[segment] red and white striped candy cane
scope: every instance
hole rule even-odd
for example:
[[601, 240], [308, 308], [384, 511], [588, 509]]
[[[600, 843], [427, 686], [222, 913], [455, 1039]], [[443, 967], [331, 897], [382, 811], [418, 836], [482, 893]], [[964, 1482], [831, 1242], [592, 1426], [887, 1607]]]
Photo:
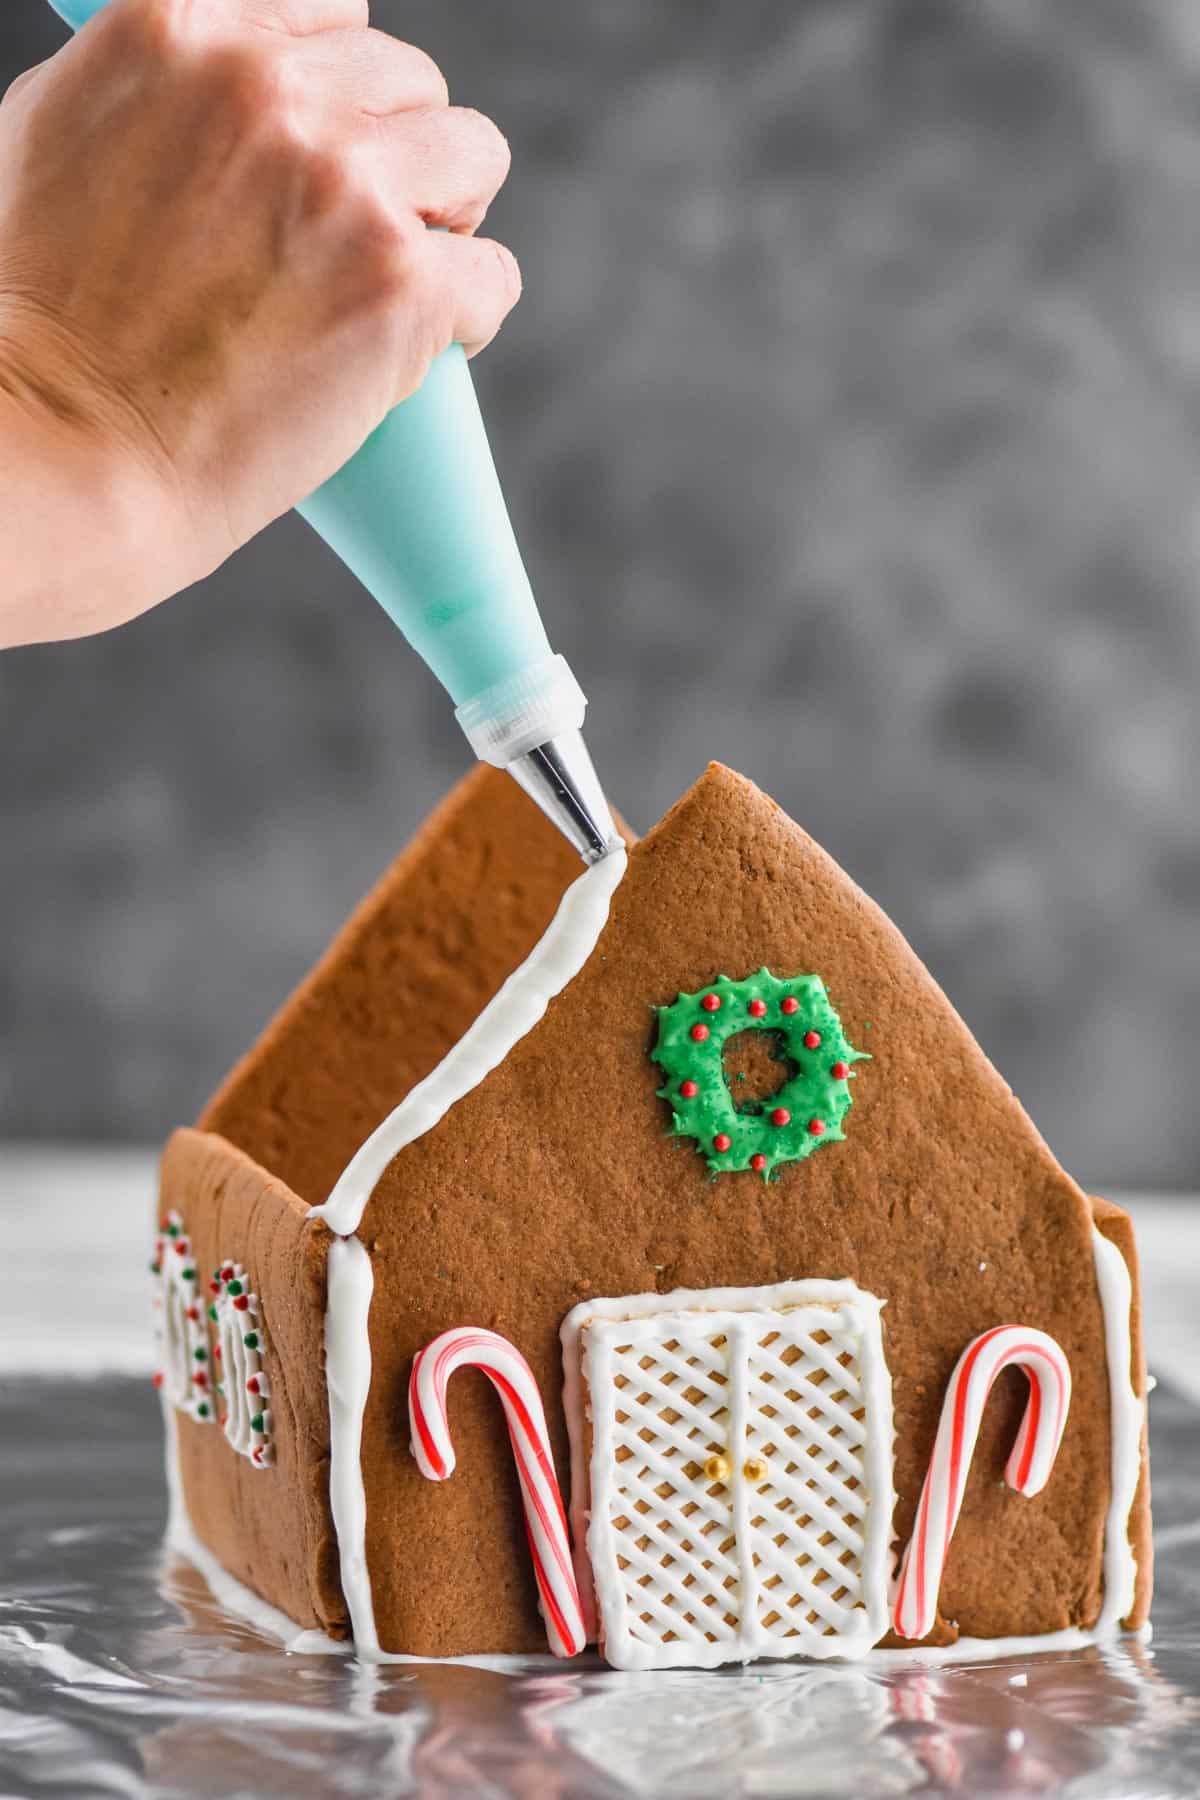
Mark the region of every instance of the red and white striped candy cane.
[[416, 1356], [410, 1380], [409, 1403], [413, 1453], [424, 1476], [434, 1481], [446, 1480], [453, 1472], [456, 1461], [447, 1419], [446, 1392], [450, 1376], [461, 1367], [479, 1368], [491, 1382], [503, 1406], [521, 1488], [527, 1534], [550, 1647], [555, 1655], [569, 1658], [585, 1648], [586, 1636], [571, 1554], [569, 1536], [540, 1394], [528, 1363], [514, 1345], [488, 1329], [466, 1327], [445, 1331]]
[[959, 1359], [947, 1388], [934, 1448], [917, 1509], [913, 1533], [902, 1564], [893, 1606], [893, 1626], [898, 1635], [917, 1641], [934, 1629], [942, 1574], [958, 1516], [987, 1398], [1000, 1372], [1011, 1364], [1022, 1368], [1030, 1380], [1030, 1395], [1004, 1477], [1009, 1486], [1029, 1498], [1039, 1493], [1049, 1479], [1065, 1427], [1071, 1394], [1070, 1367], [1065, 1353], [1053, 1338], [1039, 1330], [999, 1325], [974, 1340]]

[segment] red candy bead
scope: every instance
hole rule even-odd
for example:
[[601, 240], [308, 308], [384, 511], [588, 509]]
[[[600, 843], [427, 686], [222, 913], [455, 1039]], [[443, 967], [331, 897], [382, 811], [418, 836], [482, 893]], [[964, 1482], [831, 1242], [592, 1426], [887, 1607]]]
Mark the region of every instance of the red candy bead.
[[157, 1390], [162, 1388], [164, 1380], [163, 1372], [155, 1372], [152, 1377], [152, 1384]]
[[794, 996], [787, 996], [781, 1003], [781, 1009], [783, 1013], [790, 1016], [795, 1014], [799, 1009], [799, 1002]]
[[808, 1129], [809, 1133], [815, 1137], [819, 1137], [824, 1135], [826, 1128], [825, 1123], [818, 1118], [814, 1118], [809, 1121]]
[[760, 998], [754, 998], [748, 1004], [748, 1010], [752, 1016], [759, 1018], [763, 1017], [767, 1011], [767, 1006], [765, 1001]]
[[234, 1270], [232, 1265], [224, 1265], [221, 1270], [221, 1278], [225, 1281], [233, 1280]]
[[847, 1078], [849, 1073], [849, 1066], [843, 1061], [838, 1060], [832, 1067], [831, 1073], [834, 1078], [839, 1080], [843, 1080]]
[[762, 1153], [755, 1153], [750, 1160], [750, 1165], [753, 1170], [760, 1173], [767, 1166], [767, 1157]]
[[701, 999], [701, 1005], [705, 1011], [712, 1013], [716, 1012], [721, 1009], [722, 1002], [719, 996], [714, 993], [708, 993]]
[[698, 1022], [690, 1028], [690, 1037], [697, 1042], [704, 1042], [709, 1036], [709, 1028], [704, 1022]]
[[235, 1309], [240, 1310], [246, 1310], [248, 1307], [248, 1297], [245, 1295], [241, 1295], [234, 1298], [233, 1304]]
[[193, 1306], [186, 1309], [186, 1316], [189, 1321], [199, 1321], [199, 1309]]
[[722, 1153], [728, 1151], [731, 1147], [732, 1141], [729, 1135], [722, 1133], [718, 1133], [713, 1140], [713, 1147], [717, 1152]]
[[257, 1395], [259, 1391], [259, 1385], [257, 1376], [250, 1377], [246, 1384], [247, 1390], [251, 1393]]
[[174, 1243], [174, 1248], [177, 1255], [184, 1256], [188, 1255], [188, 1244], [186, 1239], [179, 1240]]
[[694, 1080], [688, 1079], [681, 1083], [679, 1091], [682, 1098], [689, 1099], [694, 1098], [698, 1093], [698, 1085]]
[[193, 1384], [204, 1389], [207, 1385], [207, 1374], [203, 1371], [197, 1371], [193, 1376]]
[[772, 1124], [778, 1127], [786, 1126], [791, 1120], [791, 1115], [789, 1109], [782, 1107], [777, 1107], [771, 1114], [771, 1120]]
[[211, 1293], [215, 1295], [219, 1294], [221, 1290], [221, 1284], [219, 1280], [211, 1280], [208, 1285]]
[[805, 1035], [803, 1041], [806, 1048], [811, 1049], [815, 1049], [819, 1047], [822, 1041], [821, 1034], [814, 1030], [809, 1030]]

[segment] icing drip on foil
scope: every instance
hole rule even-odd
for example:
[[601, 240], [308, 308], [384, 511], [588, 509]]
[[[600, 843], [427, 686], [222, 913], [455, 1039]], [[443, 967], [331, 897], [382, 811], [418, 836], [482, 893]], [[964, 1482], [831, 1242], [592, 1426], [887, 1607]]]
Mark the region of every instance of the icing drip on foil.
[[376, 1185], [390, 1163], [402, 1149], [432, 1129], [458, 1101], [482, 1082], [541, 1019], [550, 1003], [586, 964], [606, 922], [612, 895], [627, 866], [627, 854], [622, 848], [609, 854], [568, 888], [546, 933], [439, 1065], [408, 1094], [359, 1149], [323, 1204], [313, 1208], [310, 1216], [322, 1219], [336, 1233], [345, 1237], [356, 1230]]
[[1096, 1277], [1104, 1317], [1110, 1397], [1111, 1462], [1110, 1497], [1104, 1540], [1104, 1599], [1095, 1630], [1099, 1636], [1114, 1634], [1134, 1606], [1138, 1567], [1127, 1529], [1141, 1470], [1141, 1446], [1146, 1404], [1133, 1391], [1131, 1372], [1132, 1343], [1131, 1334], [1132, 1280], [1122, 1252], [1093, 1227], [1093, 1243]]
[[376, 1184], [397, 1153], [435, 1127], [451, 1108], [502, 1062], [589, 959], [608, 918], [612, 896], [627, 867], [627, 854], [622, 847], [591, 867], [567, 889], [544, 936], [438, 1066], [414, 1088], [362, 1146], [335, 1185], [327, 1201], [311, 1209], [308, 1217], [323, 1220], [337, 1236], [330, 1248], [326, 1321], [326, 1369], [331, 1441], [330, 1500], [339, 1552], [342, 1585], [350, 1612], [357, 1655], [370, 1661], [407, 1660], [379, 1648], [366, 1551], [366, 1507], [361, 1458], [363, 1420], [371, 1379], [369, 1313], [373, 1282], [370, 1257], [355, 1234]]

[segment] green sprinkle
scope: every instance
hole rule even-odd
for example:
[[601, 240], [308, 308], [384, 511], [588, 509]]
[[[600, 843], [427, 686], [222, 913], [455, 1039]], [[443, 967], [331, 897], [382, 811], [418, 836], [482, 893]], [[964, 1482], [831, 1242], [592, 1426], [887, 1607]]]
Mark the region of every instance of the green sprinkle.
[[149, 1265], [150, 1272], [155, 1275], [160, 1275], [162, 1271], [162, 1267], [161, 1262], [151, 1261]]
[[263, 1434], [265, 1429], [264, 1422], [264, 1415], [260, 1413], [251, 1418], [250, 1423], [251, 1429], [257, 1433]]
[[209, 1414], [209, 1408], [207, 1402], [201, 1402], [197, 1407], [197, 1416], [201, 1418], [206, 1418]]
[[235, 1297], [240, 1296], [243, 1292], [243, 1284], [235, 1279], [231, 1279], [227, 1285], [227, 1291], [229, 1295]]
[[180, 1228], [177, 1224], [168, 1224], [167, 1229], [167, 1235], [173, 1238], [178, 1237]]
[[187, 1267], [182, 1272], [182, 1278], [189, 1281], [195, 1281], [197, 1273], [195, 1267]]
[[215, 1322], [218, 1317], [217, 1311], [215, 1305], [210, 1303], [207, 1310], [209, 1318]]
[[259, 1341], [257, 1333], [252, 1331], [244, 1335], [243, 1341], [246, 1346], [252, 1349], [257, 1349]]
[[194, 1358], [198, 1361], [203, 1361], [207, 1359], [207, 1350], [202, 1347], [197, 1347], [194, 1352]]

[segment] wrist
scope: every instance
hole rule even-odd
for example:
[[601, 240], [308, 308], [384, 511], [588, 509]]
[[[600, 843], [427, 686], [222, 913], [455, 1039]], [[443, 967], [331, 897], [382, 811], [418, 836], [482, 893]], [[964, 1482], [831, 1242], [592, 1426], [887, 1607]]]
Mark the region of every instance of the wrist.
[[0, 551], [5, 575], [0, 598], [0, 646], [68, 638], [110, 628], [155, 604], [185, 582], [181, 544], [186, 541], [186, 523], [164, 476], [114, 423], [101, 420], [84, 381], [70, 378], [61, 359], [13, 339], [0, 322]]

